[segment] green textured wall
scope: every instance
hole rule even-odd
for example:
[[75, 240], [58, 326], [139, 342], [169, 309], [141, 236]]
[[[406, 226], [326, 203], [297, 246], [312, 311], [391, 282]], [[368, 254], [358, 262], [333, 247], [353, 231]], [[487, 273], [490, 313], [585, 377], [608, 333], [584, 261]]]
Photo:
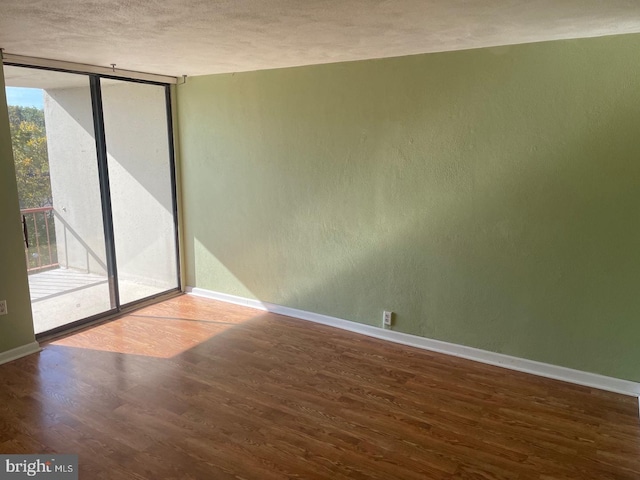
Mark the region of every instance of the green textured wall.
[[34, 336], [23, 243], [20, 222], [19, 207], [11, 144], [10, 128], [6, 103], [4, 79], [1, 61], [0, 64], [0, 226], [0, 300], [7, 300], [9, 314], [5, 316], [0, 316], [0, 353], [34, 342]]
[[191, 78], [178, 89], [187, 280], [188, 285], [244, 296], [378, 326], [383, 308], [397, 312], [395, 330], [640, 382], [640, 139], [640, 35], [554, 42], [278, 70]]

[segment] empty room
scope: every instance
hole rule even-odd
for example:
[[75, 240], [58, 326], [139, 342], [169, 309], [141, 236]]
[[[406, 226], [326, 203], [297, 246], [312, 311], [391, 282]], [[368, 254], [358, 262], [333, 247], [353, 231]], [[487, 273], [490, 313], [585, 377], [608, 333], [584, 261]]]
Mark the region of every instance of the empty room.
[[79, 0], [3, 1], [0, 11], [0, 478], [167, 479], [640, 479], [640, 214], [640, 4], [632, 0], [314, 1], [271, 0], [264, 2]]

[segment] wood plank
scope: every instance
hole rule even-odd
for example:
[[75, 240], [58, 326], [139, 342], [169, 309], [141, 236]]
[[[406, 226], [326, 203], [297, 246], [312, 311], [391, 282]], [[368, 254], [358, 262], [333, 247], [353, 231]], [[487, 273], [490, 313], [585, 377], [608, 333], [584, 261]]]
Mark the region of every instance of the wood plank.
[[196, 297], [181, 296], [46, 344], [41, 353], [0, 366], [0, 451], [4, 453], [79, 453], [81, 478], [248, 479], [322, 478], [341, 479], [629, 479], [640, 478], [640, 431], [636, 399], [399, 345], [316, 324]]

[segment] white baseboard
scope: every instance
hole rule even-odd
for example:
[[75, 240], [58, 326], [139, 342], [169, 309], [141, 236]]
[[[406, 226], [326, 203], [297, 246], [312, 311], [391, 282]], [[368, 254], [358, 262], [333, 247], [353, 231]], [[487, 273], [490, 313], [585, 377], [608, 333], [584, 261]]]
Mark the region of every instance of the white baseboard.
[[33, 342], [1, 353], [0, 354], [0, 365], [40, 351], [41, 349], [39, 343], [35, 341]]
[[640, 397], [640, 383], [554, 365], [479, 349], [361, 324], [342, 319], [252, 299], [187, 286], [185, 291], [190, 294], [301, 319], [330, 326], [405, 345], [463, 358], [479, 362], [580, 385], [632, 396]]

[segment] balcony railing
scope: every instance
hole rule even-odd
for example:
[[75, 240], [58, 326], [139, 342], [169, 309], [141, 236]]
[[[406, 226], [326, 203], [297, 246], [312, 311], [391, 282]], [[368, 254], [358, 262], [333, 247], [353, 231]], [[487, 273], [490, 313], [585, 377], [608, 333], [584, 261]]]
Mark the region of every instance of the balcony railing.
[[30, 208], [21, 210], [22, 219], [25, 244], [25, 254], [28, 272], [31, 273], [48, 269], [58, 267], [57, 247], [55, 239], [54, 216], [54, 212], [53, 207], [41, 207], [39, 208]]

